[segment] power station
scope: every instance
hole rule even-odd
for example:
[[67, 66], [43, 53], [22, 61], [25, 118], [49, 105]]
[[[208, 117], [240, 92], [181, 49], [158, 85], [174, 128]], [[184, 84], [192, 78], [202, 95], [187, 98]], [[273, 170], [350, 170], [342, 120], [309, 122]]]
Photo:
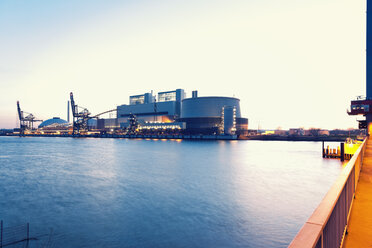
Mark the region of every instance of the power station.
[[[213, 96], [199, 97], [197, 91], [192, 91], [192, 98], [187, 98], [184, 89], [178, 89], [170, 91], [158, 92], [156, 96], [153, 92], [130, 96], [128, 104], [122, 104], [113, 109], [94, 115], [87, 109], [76, 104], [73, 93], [71, 91], [69, 101], [71, 105], [72, 118], [72, 123], [69, 123], [70, 116], [69, 103], [67, 109], [67, 121], [58, 117], [54, 117], [43, 122], [39, 125], [38, 130], [29, 125], [27, 127], [22, 123], [21, 129], [29, 133], [42, 134], [65, 134], [72, 135], [103, 134], [110, 133], [130, 135], [136, 134], [147, 135], [178, 135], [182, 134], [191, 135], [213, 135], [236, 136], [248, 134], [248, 119], [241, 116], [240, 102], [239, 98], [231, 97]], [[117, 117], [109, 118], [99, 118], [106, 113], [115, 113]]]
[[248, 118], [241, 118], [240, 103], [240, 99], [229, 97], [198, 97], [197, 91], [194, 91], [191, 98], [186, 98], [185, 93], [183, 89], [178, 89], [171, 91], [159, 92], [155, 98], [152, 92], [139, 95], [129, 96], [129, 104], [124, 104], [117, 107], [117, 117], [108, 119], [99, 119], [97, 122], [97, 129], [101, 130], [118, 129], [124, 130], [130, 127], [131, 123], [131, 116], [135, 117], [141, 130], [172, 129], [182, 130], [182, 133], [191, 134], [201, 134], [214, 135], [218, 134], [235, 135], [246, 135], [248, 131]]

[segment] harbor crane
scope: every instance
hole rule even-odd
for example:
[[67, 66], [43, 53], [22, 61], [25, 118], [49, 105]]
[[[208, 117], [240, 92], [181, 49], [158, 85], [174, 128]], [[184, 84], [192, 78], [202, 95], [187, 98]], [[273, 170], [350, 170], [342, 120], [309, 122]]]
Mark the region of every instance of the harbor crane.
[[88, 129], [88, 120], [91, 119], [90, 115], [91, 113], [87, 110], [89, 109], [76, 105], [74, 99], [72, 91], [70, 94], [71, 109], [73, 114], [73, 134], [78, 133], [81, 131], [87, 131]]
[[[21, 110], [19, 101], [17, 101], [17, 108], [20, 125], [21, 134], [23, 134], [25, 130], [32, 130], [34, 129], [33, 124], [35, 122], [42, 122], [42, 120], [38, 120], [32, 113], [26, 112]], [[27, 114], [27, 116], [23, 116], [26, 114]]]
[[137, 129], [139, 125], [137, 117], [134, 114], [130, 113], [130, 115], [128, 119], [129, 124], [128, 131], [129, 134], [135, 134], [137, 131]]
[[115, 112], [118, 110], [116, 109], [109, 110], [92, 116], [88, 109], [77, 105], [74, 100], [73, 94], [71, 91], [70, 96], [71, 107], [73, 115], [73, 134], [78, 133], [82, 131], [88, 131], [88, 121], [91, 119], [97, 119], [102, 115], [108, 113]]

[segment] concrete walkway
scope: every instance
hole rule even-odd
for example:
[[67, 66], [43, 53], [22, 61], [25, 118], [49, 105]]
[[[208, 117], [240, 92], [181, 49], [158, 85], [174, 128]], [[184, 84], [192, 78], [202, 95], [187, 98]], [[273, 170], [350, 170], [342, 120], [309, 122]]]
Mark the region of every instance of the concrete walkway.
[[372, 248], [372, 139], [368, 140], [363, 161], [362, 170], [360, 174], [359, 183], [358, 183], [354, 201], [352, 208], [350, 217], [349, 222], [348, 233], [345, 240], [344, 245], [345, 248]]

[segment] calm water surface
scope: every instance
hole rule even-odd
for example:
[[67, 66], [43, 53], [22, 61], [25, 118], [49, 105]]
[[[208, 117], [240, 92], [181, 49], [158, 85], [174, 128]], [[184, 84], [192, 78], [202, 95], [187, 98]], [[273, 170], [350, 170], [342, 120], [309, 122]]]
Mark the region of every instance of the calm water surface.
[[[256, 141], [184, 141], [105, 139], [41, 138], [0, 137], [0, 217], [8, 226], [31, 222], [31, 232], [48, 234], [52, 227], [59, 247], [286, 247], [313, 211], [340, 173], [342, 166], [338, 160], [326, 160], [321, 158], [321, 143], [312, 142]], [[31, 247], [38, 247], [40, 241], [31, 241]]]

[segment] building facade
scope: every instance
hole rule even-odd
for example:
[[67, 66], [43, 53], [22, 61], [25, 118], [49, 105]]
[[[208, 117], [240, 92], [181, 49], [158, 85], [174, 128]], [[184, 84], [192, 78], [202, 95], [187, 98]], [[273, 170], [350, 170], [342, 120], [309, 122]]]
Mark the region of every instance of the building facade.
[[124, 104], [117, 107], [117, 118], [111, 119], [99, 119], [97, 125], [98, 129], [127, 129], [130, 125], [130, 120], [134, 115], [139, 125], [138, 130], [146, 130], [155, 128], [164, 129], [180, 129], [186, 134], [205, 134], [248, 135], [248, 119], [241, 116], [240, 101], [238, 98], [230, 97], [198, 97], [198, 92], [193, 90], [191, 98], [186, 98], [185, 93], [183, 89], [178, 89], [171, 91], [159, 92], [156, 98], [152, 93], [147, 93], [140, 95], [129, 96], [129, 104]]
[[248, 131], [248, 118], [241, 118], [240, 101], [238, 98], [228, 97], [198, 97], [196, 93], [193, 97], [182, 100], [181, 117], [179, 121], [186, 122], [186, 132], [193, 134], [225, 134], [232, 135], [230, 134], [246, 135]]
[[117, 112], [118, 124], [123, 123], [127, 123], [130, 115], [134, 114], [139, 121], [148, 122], [162, 122], [166, 123], [173, 122], [178, 119], [181, 113], [181, 103], [185, 96], [184, 89], [178, 89], [173, 91], [161, 92], [158, 93], [157, 102], [152, 93], [147, 93], [143, 95], [130, 96], [130, 104], [128, 105], [124, 104], [117, 107]]

